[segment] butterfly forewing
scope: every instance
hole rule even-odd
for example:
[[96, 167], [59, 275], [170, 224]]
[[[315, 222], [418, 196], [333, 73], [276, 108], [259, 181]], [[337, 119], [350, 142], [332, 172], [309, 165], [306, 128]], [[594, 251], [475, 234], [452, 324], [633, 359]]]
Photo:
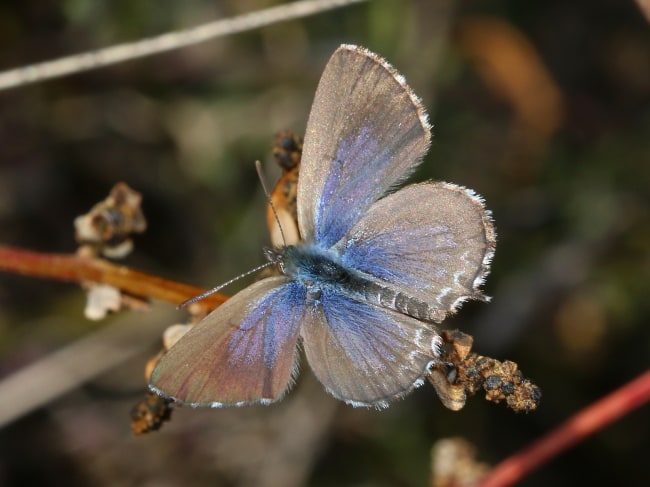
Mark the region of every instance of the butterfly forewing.
[[386, 282], [394, 289], [431, 305], [442, 312], [435, 314], [435, 321], [440, 321], [446, 313], [453, 312], [460, 303], [469, 298], [480, 296], [479, 286], [487, 275], [495, 244], [494, 232], [489, 213], [484, 208], [481, 200], [467, 189], [447, 183], [423, 183], [408, 186], [376, 202], [337, 246], [345, 265], [376, 277]]
[[324, 248], [333, 246], [365, 212], [370, 205], [411, 172], [429, 147], [430, 131], [423, 107], [399, 74], [385, 60], [363, 48], [352, 46], [341, 46], [331, 57], [320, 80], [307, 126], [298, 187], [298, 219], [302, 238], [307, 241], [314, 241]]
[[432, 327], [402, 314], [352, 299], [340, 293], [328, 291], [323, 293], [319, 302], [308, 314], [301, 330], [305, 352], [310, 365], [318, 379], [333, 396], [355, 406], [365, 406], [386, 407], [389, 402], [405, 394], [421, 383], [421, 379], [429, 372], [429, 367], [439, 354], [439, 335]]
[[192, 406], [216, 407], [256, 403], [269, 403], [280, 399], [288, 388], [295, 367], [298, 332], [305, 308], [304, 288], [280, 276], [259, 281], [232, 297], [200, 322], [164, 355], [152, 373], [149, 386], [156, 392], [177, 402]]

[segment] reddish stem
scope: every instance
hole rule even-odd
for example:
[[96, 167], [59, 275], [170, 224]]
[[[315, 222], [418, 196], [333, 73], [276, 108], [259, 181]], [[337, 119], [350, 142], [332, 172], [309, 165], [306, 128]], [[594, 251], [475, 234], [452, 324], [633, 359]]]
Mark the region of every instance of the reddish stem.
[[[4, 246], [0, 246], [0, 271], [12, 272], [36, 277], [56, 279], [64, 281], [101, 283], [111, 285], [129, 294], [136, 296], [155, 299], [178, 304], [205, 291], [204, 289], [137, 271], [124, 266], [115, 265], [103, 259], [83, 257], [73, 254], [62, 254], [42, 253]], [[195, 308], [202, 308], [206, 311], [216, 308], [226, 300], [227, 296], [220, 294], [214, 294], [194, 305]]]
[[503, 487], [512, 485], [549, 460], [600, 429], [650, 400], [650, 371], [646, 371], [637, 378], [578, 413], [550, 433], [520, 452], [507, 459], [495, 467], [479, 485], [481, 487]]

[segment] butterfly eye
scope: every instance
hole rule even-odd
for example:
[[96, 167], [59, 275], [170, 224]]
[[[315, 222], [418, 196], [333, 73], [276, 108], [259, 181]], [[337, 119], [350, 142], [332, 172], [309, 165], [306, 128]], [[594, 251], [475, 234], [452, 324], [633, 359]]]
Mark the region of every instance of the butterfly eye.
[[279, 253], [274, 250], [275, 249], [268, 248], [264, 248], [263, 251], [265, 258], [270, 262], [277, 262], [277, 261], [279, 257]]

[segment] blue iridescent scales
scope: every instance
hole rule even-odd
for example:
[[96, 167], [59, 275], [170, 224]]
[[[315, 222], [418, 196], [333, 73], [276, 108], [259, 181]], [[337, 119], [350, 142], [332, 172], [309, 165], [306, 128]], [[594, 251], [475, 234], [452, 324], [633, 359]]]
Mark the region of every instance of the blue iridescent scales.
[[343, 45], [333, 53], [321, 77], [307, 126], [297, 193], [298, 227], [303, 241], [266, 252], [279, 267], [281, 276], [264, 278], [230, 298], [193, 328], [163, 356], [151, 376], [150, 389], [178, 403], [196, 407], [215, 407], [267, 404], [280, 400], [295, 380], [300, 342], [313, 372], [329, 393], [351, 405], [382, 408], [422, 384], [440, 355], [441, 338], [435, 326], [468, 299], [485, 299], [479, 288], [488, 272], [495, 245], [495, 231], [481, 198], [470, 190], [449, 183], [429, 182], [409, 185], [391, 193], [420, 163], [430, 144], [430, 128], [424, 108], [401, 75], [381, 57], [359, 46]]

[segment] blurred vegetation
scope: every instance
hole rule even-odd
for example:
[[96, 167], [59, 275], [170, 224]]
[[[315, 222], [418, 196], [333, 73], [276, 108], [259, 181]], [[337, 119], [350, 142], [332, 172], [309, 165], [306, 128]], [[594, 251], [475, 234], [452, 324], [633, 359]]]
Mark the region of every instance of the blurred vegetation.
[[[475, 398], [457, 414], [444, 409], [427, 386], [382, 412], [353, 409], [327, 398], [304, 364], [296, 389], [279, 405], [222, 411], [181, 410], [161, 432], [137, 439], [130, 435], [128, 411], [144, 390], [143, 363], [158, 350], [154, 335], [151, 350], [0, 431], [0, 485], [428, 485], [430, 450], [436, 439], [460, 435], [476, 445], [480, 460], [495, 463], [526, 445], [577, 411], [647, 369], [650, 355], [650, 218], [650, 29], [634, 2], [402, 1], [380, 0], [217, 40], [191, 48], [0, 93], [0, 243], [51, 252], [74, 252], [72, 220], [102, 198], [120, 180], [142, 193], [149, 225], [127, 265], [208, 288], [262, 262], [261, 246], [268, 244], [264, 200], [252, 162], [263, 159], [271, 181], [279, 173], [269, 153], [273, 135], [283, 128], [303, 132], [318, 79], [328, 57], [340, 43], [359, 43], [384, 56], [402, 73], [429, 109], [435, 137], [431, 150], [415, 179], [435, 178], [468, 186], [484, 196], [495, 217], [499, 239], [492, 273], [486, 285], [492, 304], [470, 303], [448, 325], [475, 335], [477, 352], [515, 361], [545, 392], [539, 411], [522, 416]], [[116, 0], [109, 2], [26, 0], [0, 3], [0, 70], [127, 41], [263, 8], [274, 2], [255, 0], [161, 2]], [[0, 273], [0, 374], [4, 376], [102, 326], [83, 319], [84, 294], [75, 286]], [[523, 485], [650, 485], [650, 417], [647, 406], [611, 426], [527, 478]], [[311, 436], [308, 449], [291, 450], [294, 438]]]

